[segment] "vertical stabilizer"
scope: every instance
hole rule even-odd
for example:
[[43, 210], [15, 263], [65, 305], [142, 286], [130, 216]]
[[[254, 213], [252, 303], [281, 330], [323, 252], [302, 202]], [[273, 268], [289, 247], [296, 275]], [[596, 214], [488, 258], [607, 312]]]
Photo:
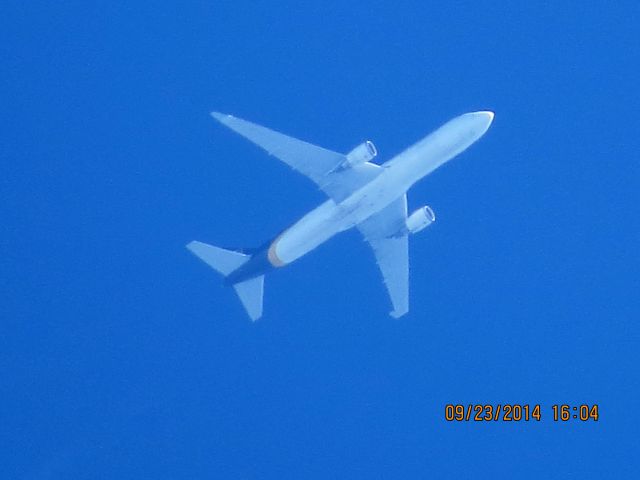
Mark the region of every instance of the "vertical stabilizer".
[[[225, 277], [245, 263], [252, 257], [242, 253], [224, 249], [196, 241], [191, 241], [186, 247], [194, 254], [214, 269]], [[264, 279], [264, 275], [233, 284], [235, 290], [250, 318], [254, 321], [260, 318], [262, 314]]]

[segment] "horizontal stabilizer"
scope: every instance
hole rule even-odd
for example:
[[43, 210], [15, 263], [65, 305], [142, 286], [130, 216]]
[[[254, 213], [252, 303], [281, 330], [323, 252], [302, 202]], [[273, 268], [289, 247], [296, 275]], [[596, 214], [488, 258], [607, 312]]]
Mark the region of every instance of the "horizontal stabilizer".
[[264, 276], [263, 275], [233, 285], [235, 290], [250, 318], [254, 321], [258, 319], [262, 316], [263, 304]]
[[250, 256], [235, 251], [227, 250], [201, 242], [195, 241], [191, 241], [186, 247], [194, 254], [221, 274], [225, 276], [227, 275], [249, 260]]
[[[249, 260], [251, 256], [235, 251], [228, 250], [196, 241], [192, 241], [186, 247], [194, 254], [225, 277]], [[232, 285], [235, 290], [250, 318], [254, 321], [262, 316], [263, 302], [264, 275]]]

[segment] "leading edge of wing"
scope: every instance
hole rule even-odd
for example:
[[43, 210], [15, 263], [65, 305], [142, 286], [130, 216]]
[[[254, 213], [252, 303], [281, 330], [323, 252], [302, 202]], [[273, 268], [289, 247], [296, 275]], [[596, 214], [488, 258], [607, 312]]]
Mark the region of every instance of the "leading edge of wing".
[[309, 178], [324, 192], [335, 201], [339, 202], [343, 200], [377, 176], [383, 170], [378, 165], [366, 162], [338, 172], [334, 170], [346, 160], [345, 155], [323, 148], [267, 128], [233, 116], [216, 112], [211, 112], [211, 116], [221, 123], [260, 147], [286, 164]]
[[340, 154], [292, 137], [251, 122], [229, 115], [211, 111], [211, 116], [224, 125], [259, 146], [270, 154], [275, 156], [294, 169], [307, 176], [315, 182], [319, 184], [327, 174], [344, 160], [344, 156]]

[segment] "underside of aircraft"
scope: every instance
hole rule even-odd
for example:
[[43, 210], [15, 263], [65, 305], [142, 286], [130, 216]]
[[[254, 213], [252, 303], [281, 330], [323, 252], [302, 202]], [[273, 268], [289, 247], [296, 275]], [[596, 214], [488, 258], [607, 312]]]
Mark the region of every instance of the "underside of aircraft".
[[455, 118], [419, 142], [382, 165], [372, 163], [378, 152], [370, 140], [362, 143], [346, 154], [337, 153], [285, 135], [239, 118], [214, 112], [212, 116], [221, 123], [259, 146], [311, 180], [328, 196], [328, 200], [310, 212], [263, 247], [252, 251], [231, 251], [196, 241], [187, 244], [189, 250], [224, 276], [226, 284], [233, 287], [251, 319], [256, 320], [262, 316], [264, 275], [272, 269], [283, 267], [299, 258], [340, 232], [355, 227], [360, 231], [373, 250], [393, 307], [390, 315], [397, 318], [409, 312], [409, 268], [408, 235], [424, 229], [435, 221], [435, 215], [429, 206], [423, 206], [408, 216], [406, 192], [415, 182], [464, 150], [484, 134], [493, 120], [493, 112], [482, 111], [462, 115]]

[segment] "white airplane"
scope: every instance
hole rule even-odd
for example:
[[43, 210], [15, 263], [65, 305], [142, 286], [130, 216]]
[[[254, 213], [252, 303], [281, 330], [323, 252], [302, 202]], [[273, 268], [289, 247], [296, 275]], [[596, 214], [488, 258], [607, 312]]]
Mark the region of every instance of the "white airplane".
[[416, 182], [462, 152], [484, 135], [493, 121], [494, 115], [491, 111], [480, 111], [461, 115], [451, 120], [417, 143], [382, 165], [370, 163], [378, 153], [372, 142], [366, 141], [345, 155], [316, 146], [235, 117], [215, 112], [211, 114], [215, 119], [256, 144], [294, 169], [310, 178], [330, 198], [257, 250], [231, 251], [196, 241], [190, 242], [186, 247], [193, 253], [225, 277], [224, 284], [233, 286], [250, 318], [255, 321], [262, 316], [264, 275], [269, 271], [289, 264], [311, 251], [340, 232], [357, 227], [373, 250], [393, 307], [390, 315], [398, 319], [409, 311], [409, 274], [408, 235], [419, 232], [434, 222], [435, 216], [430, 207], [425, 206], [407, 216], [407, 191]]

